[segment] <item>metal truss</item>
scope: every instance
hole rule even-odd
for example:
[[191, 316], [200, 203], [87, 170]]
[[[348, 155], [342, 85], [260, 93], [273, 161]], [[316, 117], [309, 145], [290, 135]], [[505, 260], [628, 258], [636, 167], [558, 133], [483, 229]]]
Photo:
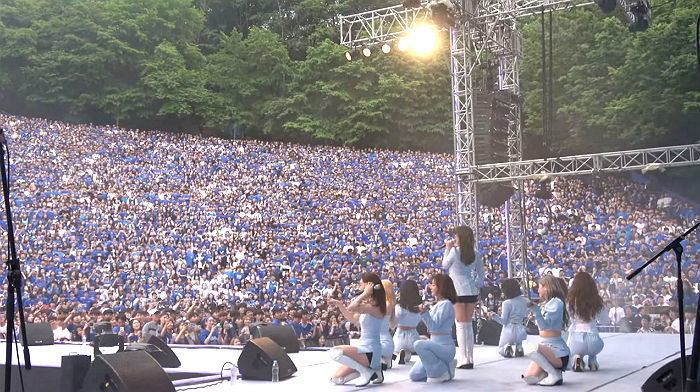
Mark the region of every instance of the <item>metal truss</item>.
[[544, 176], [558, 176], [575, 175], [625, 171], [696, 165], [700, 165], [700, 144], [686, 145], [601, 153], [514, 162], [476, 166], [466, 170], [458, 170], [456, 174], [466, 176], [466, 181], [472, 181], [482, 183], [509, 181], [519, 179], [538, 179]]
[[423, 24], [431, 24], [429, 18], [427, 10], [423, 7], [411, 9], [407, 9], [399, 5], [360, 13], [347, 16], [340, 16], [341, 44], [352, 48], [366, 44], [374, 44], [380, 42], [389, 42], [396, 39], [399, 36]]
[[[474, 150], [474, 119], [473, 114], [474, 100], [472, 77], [472, 72], [476, 58], [472, 50], [471, 35], [468, 26], [463, 26], [458, 29], [450, 29], [450, 59], [453, 106], [453, 117], [455, 160], [455, 168], [458, 172], [468, 170], [476, 165]], [[456, 195], [457, 219], [460, 224], [466, 224], [473, 228], [478, 239], [478, 211], [476, 183], [469, 181], [464, 181], [462, 176], [456, 176], [457, 190]]]
[[[519, 61], [522, 50], [522, 37], [517, 27], [517, 19], [545, 12], [564, 10], [594, 4], [586, 0], [461, 0], [461, 16], [458, 25], [450, 29], [450, 65], [452, 90], [455, 161], [456, 205], [458, 223], [472, 226], [478, 238], [478, 218], [477, 183], [512, 181], [516, 191], [505, 207], [509, 276], [519, 278], [524, 285], [527, 281], [526, 238], [527, 232], [523, 190], [523, 180], [548, 175], [569, 175], [700, 164], [700, 145], [693, 145], [585, 155], [543, 160], [522, 161], [522, 141], [519, 104], [513, 105], [509, 118], [508, 154], [510, 162], [477, 166], [474, 153], [474, 98], [473, 71], [484, 59], [498, 63], [498, 88], [519, 95]], [[407, 9], [400, 5], [340, 17], [340, 43], [351, 48], [393, 41], [409, 31], [424, 24], [430, 24], [426, 0], [422, 0], [421, 8]]]

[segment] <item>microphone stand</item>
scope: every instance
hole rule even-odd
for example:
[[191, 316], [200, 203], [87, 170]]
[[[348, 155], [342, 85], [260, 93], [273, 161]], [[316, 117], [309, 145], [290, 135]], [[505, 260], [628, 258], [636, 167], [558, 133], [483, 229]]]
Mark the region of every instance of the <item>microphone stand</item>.
[[[676, 283], [677, 289], [679, 320], [680, 343], [682, 391], [688, 391], [686, 388], [687, 367], [685, 351], [686, 351], [685, 343], [684, 308], [684, 293], [682, 275], [682, 260], [683, 246], [681, 242], [692, 232], [700, 226], [700, 221], [683, 234], [672, 241], [668, 244], [659, 252], [644, 264], [627, 276], [626, 279], [631, 280], [650, 264], [667, 252], [673, 250], [676, 256], [677, 266], [677, 281]], [[697, 378], [697, 372], [693, 372], [695, 375]], [[693, 383], [697, 383], [696, 379]]]
[[[5, 164], [6, 142], [4, 129], [0, 128], [0, 175], [2, 182], [7, 227], [9, 258], [7, 261], [7, 292], [6, 315], [7, 324], [6, 339], [5, 380], [5, 392], [11, 392], [12, 362], [12, 342], [15, 342], [15, 328], [14, 324], [15, 316], [15, 295], [19, 316], [21, 339], [22, 337], [25, 366], [26, 370], [31, 370], [31, 362], [27, 338], [22, 296], [22, 275], [19, 261], [17, 257], [15, 245], [14, 228], [12, 218], [10, 202], [9, 181]], [[8, 153], [8, 165], [9, 163], [9, 151]]]

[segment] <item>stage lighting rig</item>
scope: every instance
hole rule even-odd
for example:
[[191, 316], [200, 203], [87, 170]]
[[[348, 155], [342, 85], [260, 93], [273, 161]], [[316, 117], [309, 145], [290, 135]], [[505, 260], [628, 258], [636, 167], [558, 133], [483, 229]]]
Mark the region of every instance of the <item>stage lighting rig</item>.
[[632, 32], [644, 31], [650, 27], [652, 22], [652, 14], [650, 5], [648, 0], [620, 0], [621, 4], [624, 7], [625, 15], [628, 21], [629, 27], [629, 31]]

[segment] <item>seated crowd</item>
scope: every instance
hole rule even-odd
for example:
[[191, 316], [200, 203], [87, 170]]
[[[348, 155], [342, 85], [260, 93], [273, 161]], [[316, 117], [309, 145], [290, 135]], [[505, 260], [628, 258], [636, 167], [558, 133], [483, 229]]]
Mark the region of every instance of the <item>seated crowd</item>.
[[[372, 271], [396, 283], [412, 278], [423, 288], [431, 275], [440, 272], [441, 246], [455, 225], [452, 156], [440, 154], [220, 139], [196, 135], [122, 129], [114, 126], [75, 125], [32, 118], [0, 116], [0, 124], [6, 128], [11, 160], [11, 190], [18, 254], [25, 280], [24, 301], [28, 322], [51, 322], [57, 340], [90, 341], [94, 323], [107, 321], [130, 341], [140, 341], [153, 333], [174, 344], [243, 344], [250, 338], [255, 324], [291, 324], [305, 345], [333, 345], [348, 341], [357, 329], [326, 303], [329, 297], [350, 298], [355, 289], [353, 283], [362, 271]], [[536, 184], [528, 184], [525, 190], [528, 234], [527, 268], [533, 279], [548, 273], [567, 278], [583, 268], [593, 275], [608, 306], [599, 323], [630, 332], [673, 332], [675, 279], [673, 255], [666, 255], [631, 282], [624, 279], [625, 273], [643, 264], [664, 243], [682, 232], [698, 217], [696, 206], [674, 195], [649, 190], [643, 177], [619, 174], [594, 179], [574, 177], [557, 179], [552, 183], [552, 200], [535, 198]], [[499, 283], [508, 275], [503, 213], [499, 208], [480, 209], [479, 247], [488, 268], [482, 298], [491, 309], [498, 307]], [[688, 305], [695, 307], [700, 276], [690, 266], [700, 252], [700, 243], [687, 243], [683, 268]], [[0, 331], [7, 323], [0, 315]]]

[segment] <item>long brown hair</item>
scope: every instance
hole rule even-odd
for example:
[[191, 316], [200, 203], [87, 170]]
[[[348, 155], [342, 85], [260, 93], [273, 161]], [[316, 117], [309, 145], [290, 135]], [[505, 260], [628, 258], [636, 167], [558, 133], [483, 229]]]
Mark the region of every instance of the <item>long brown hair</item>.
[[442, 297], [448, 300], [454, 304], [456, 301], [457, 294], [452, 279], [448, 275], [442, 274], [437, 274], [432, 277], [433, 281], [437, 287], [438, 294]]
[[372, 298], [375, 305], [378, 306], [382, 315], [386, 315], [387, 311], [386, 296], [385, 292], [384, 287], [378, 275], [372, 272], [364, 272], [361, 277], [361, 281], [366, 283], [371, 282], [374, 286], [372, 293]]
[[465, 225], [456, 227], [456, 233], [458, 237], [459, 241], [459, 246], [460, 258], [463, 264], [468, 265], [472, 264], [475, 260], [474, 243], [474, 237], [473, 232], [471, 228]]
[[[547, 298], [542, 298], [543, 301], [548, 301], [556, 297], [560, 299], [563, 303], [565, 305], [568, 291], [568, 288], [565, 281], [562, 279], [548, 274], [543, 276], [540, 280], [540, 284], [546, 288], [547, 294]], [[564, 305], [563, 318], [563, 326], [566, 327], [569, 321], [569, 316], [567, 311]]]
[[599, 294], [595, 280], [586, 272], [580, 271], [575, 274], [572, 285], [567, 296], [567, 303], [570, 313], [586, 322], [592, 321], [604, 306], [603, 300]]
[[401, 307], [409, 311], [414, 313], [418, 313], [421, 300], [417, 283], [413, 280], [407, 280], [402, 283], [400, 287], [400, 293], [398, 303]]

